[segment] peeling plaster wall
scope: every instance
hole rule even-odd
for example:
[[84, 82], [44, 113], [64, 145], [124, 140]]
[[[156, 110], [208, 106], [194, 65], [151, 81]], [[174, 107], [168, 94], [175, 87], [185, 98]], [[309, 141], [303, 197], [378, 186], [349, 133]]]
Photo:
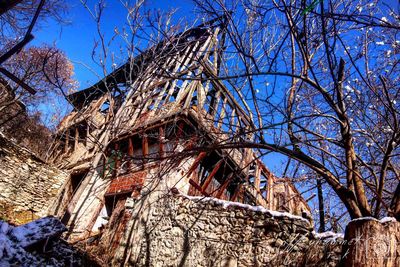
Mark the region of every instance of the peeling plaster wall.
[[47, 164], [38, 158], [28, 150], [19, 146], [5, 137], [0, 132], [0, 209], [3, 216], [17, 224], [21, 224], [37, 218], [46, 215], [49, 204], [54, 201], [59, 189], [67, 178], [68, 174], [54, 167]]
[[[102, 201], [106, 192], [109, 187], [111, 180], [100, 177], [97, 169], [85, 179], [86, 181], [85, 185], [81, 186], [76, 194], [79, 195], [71, 200], [77, 203], [73, 208], [71, 219], [68, 223], [71, 231], [69, 238], [71, 240], [78, 240], [91, 234], [93, 224], [96, 220], [100, 211], [104, 204]], [[159, 163], [147, 166], [144, 170], [146, 173], [144, 184], [139, 197], [141, 199], [146, 199], [147, 195], [155, 195], [164, 194], [172, 187], [178, 188], [182, 192], [188, 193], [189, 188], [188, 177], [182, 177], [186, 173], [195, 159], [192, 157], [187, 158], [176, 166], [171, 167], [171, 164], [164, 163], [159, 165]], [[57, 216], [63, 216], [60, 212]], [[139, 170], [138, 172], [143, 172], [143, 170]]]
[[303, 218], [276, 212], [268, 212], [238, 205], [225, 205], [219, 201], [204, 201], [179, 195], [150, 196], [145, 200], [127, 201], [126, 208], [133, 211], [131, 220], [115, 254], [112, 265], [121, 266], [257, 266], [337, 266], [340, 256], [343, 239], [327, 235], [320, 239], [312, 231], [312, 225]]

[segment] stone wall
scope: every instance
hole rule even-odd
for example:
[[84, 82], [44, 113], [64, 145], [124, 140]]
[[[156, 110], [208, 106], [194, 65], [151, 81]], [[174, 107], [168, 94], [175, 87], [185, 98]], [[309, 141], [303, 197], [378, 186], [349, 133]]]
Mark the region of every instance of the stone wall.
[[344, 240], [332, 234], [318, 235], [313, 232], [313, 228], [309, 221], [303, 218], [285, 213], [268, 211], [263, 208], [251, 206], [209, 198], [191, 197], [170, 194], [156, 199], [136, 202], [130, 207], [133, 211], [132, 219], [125, 234], [114, 256], [113, 265], [150, 266], [316, 266], [336, 266], [340, 259], [341, 247]]
[[55, 198], [60, 188], [68, 176], [66, 173], [54, 167], [50, 166], [26, 149], [20, 146], [0, 133], [0, 216], [5, 219], [17, 224], [22, 224], [42, 216], [46, 215], [48, 206]]

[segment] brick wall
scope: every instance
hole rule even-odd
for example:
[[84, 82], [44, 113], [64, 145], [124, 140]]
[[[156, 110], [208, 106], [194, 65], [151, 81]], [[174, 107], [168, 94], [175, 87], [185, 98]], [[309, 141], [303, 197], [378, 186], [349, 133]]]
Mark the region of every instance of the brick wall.
[[108, 189], [106, 193], [106, 195], [111, 195], [115, 194], [126, 193], [138, 190], [143, 186], [145, 178], [147, 174], [146, 170], [140, 172], [132, 173], [125, 175], [120, 176], [112, 180]]

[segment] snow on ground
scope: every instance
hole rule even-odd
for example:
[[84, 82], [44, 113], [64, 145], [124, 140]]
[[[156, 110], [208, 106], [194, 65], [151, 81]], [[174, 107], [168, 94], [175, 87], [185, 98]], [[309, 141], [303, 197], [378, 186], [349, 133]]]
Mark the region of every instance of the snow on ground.
[[67, 230], [65, 226], [55, 217], [49, 216], [50, 217], [45, 217], [15, 228], [11, 232], [11, 236], [15, 237], [21, 247], [26, 247], [36, 243], [42, 240], [52, 237], [61, 233]]
[[49, 216], [50, 217], [45, 217], [24, 225], [16, 227], [10, 225], [4, 221], [0, 221], [0, 267], [17, 266], [64, 266], [63, 263], [51, 258], [49, 259], [50, 265], [44, 257], [43, 258], [24, 249], [29, 246], [50, 238], [59, 235], [66, 230], [65, 226], [57, 219]]

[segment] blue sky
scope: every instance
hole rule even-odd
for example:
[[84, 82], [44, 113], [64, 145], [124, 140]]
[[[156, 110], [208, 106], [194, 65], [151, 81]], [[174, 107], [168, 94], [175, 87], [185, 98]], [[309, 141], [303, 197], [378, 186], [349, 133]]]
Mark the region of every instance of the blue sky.
[[[70, 9], [64, 20], [68, 22], [62, 25], [53, 21], [49, 21], [45, 23], [38, 29], [34, 30], [35, 39], [29, 45], [55, 44], [59, 49], [63, 50], [74, 65], [75, 74], [75, 78], [80, 84], [79, 89], [83, 89], [98, 81], [102, 75], [100, 69], [96, 67], [91, 57], [94, 41], [98, 37], [96, 29], [96, 25], [89, 13], [78, 0], [69, 1]], [[173, 19], [177, 21], [184, 17], [191, 19], [195, 16], [192, 11], [194, 7], [190, 0], [172, 1], [152, 0], [145, 3], [146, 9], [154, 10], [158, 10], [166, 12], [173, 9], [177, 9]], [[119, 1], [107, 1], [107, 7], [103, 19], [102, 27], [107, 39], [111, 37], [114, 32], [115, 27], [121, 28], [125, 20], [126, 10]], [[97, 1], [89, 0], [87, 5], [92, 9]], [[95, 70], [99, 77], [86, 67], [87, 66]]]

